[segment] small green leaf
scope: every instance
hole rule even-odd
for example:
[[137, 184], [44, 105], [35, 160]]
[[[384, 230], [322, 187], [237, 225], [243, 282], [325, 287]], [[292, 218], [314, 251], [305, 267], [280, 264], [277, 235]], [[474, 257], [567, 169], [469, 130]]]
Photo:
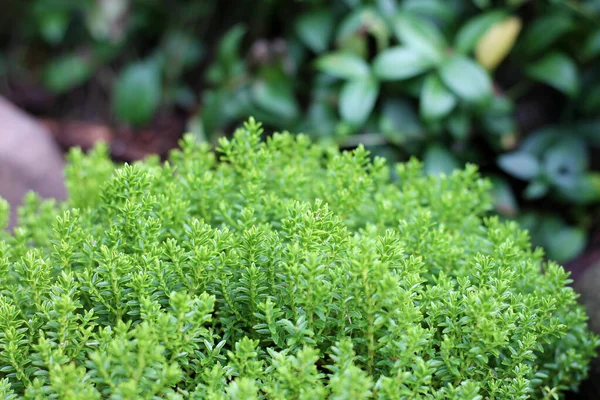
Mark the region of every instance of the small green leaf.
[[494, 24], [506, 18], [507, 13], [503, 11], [492, 11], [476, 16], [463, 25], [456, 35], [454, 46], [455, 51], [459, 53], [466, 54], [472, 51], [479, 40]]
[[420, 74], [426, 71], [432, 67], [431, 61], [416, 50], [406, 47], [397, 46], [386, 50], [376, 56], [373, 63], [373, 72], [375, 76], [381, 80], [400, 80], [410, 78]]
[[218, 58], [220, 63], [227, 67], [231, 66], [239, 57], [239, 50], [243, 37], [246, 32], [245, 26], [238, 24], [228, 30], [221, 40], [218, 49]]
[[467, 138], [471, 129], [471, 120], [468, 114], [459, 110], [458, 112], [454, 112], [448, 119], [447, 126], [453, 138], [463, 141]]
[[449, 175], [456, 169], [461, 168], [455, 157], [445, 148], [439, 145], [430, 145], [426, 151], [423, 160], [425, 172], [429, 175], [438, 175], [442, 173]]
[[354, 125], [362, 125], [367, 119], [372, 111], [376, 101], [379, 89], [378, 83], [372, 79], [363, 79], [365, 80], [348, 81], [343, 87], [341, 91], [339, 107], [342, 118], [347, 122]]
[[423, 128], [413, 105], [406, 99], [391, 99], [387, 98], [383, 103], [380, 114], [379, 127], [382, 132], [388, 136], [389, 140], [395, 143], [400, 144], [406, 140], [421, 137], [423, 134]]
[[432, 73], [425, 80], [420, 98], [420, 113], [424, 120], [438, 120], [449, 114], [456, 105], [456, 98], [444, 85], [438, 76]]
[[91, 64], [89, 60], [83, 57], [75, 55], [66, 55], [52, 60], [45, 68], [43, 76], [43, 80], [46, 87], [55, 93], [63, 93], [83, 83], [88, 80], [92, 72]]
[[118, 118], [123, 121], [131, 124], [138, 125], [148, 122], [152, 117], [159, 105], [161, 98], [161, 85], [160, 74], [158, 70], [153, 64], [146, 62], [138, 62], [128, 66], [120, 73], [113, 92], [113, 111]]
[[316, 62], [316, 67], [320, 70], [332, 76], [344, 79], [356, 79], [367, 78], [369, 75], [369, 65], [364, 60], [357, 56], [345, 53], [332, 53], [318, 58]]
[[298, 36], [306, 46], [316, 53], [321, 53], [328, 48], [330, 39], [333, 31], [334, 23], [333, 14], [326, 9], [315, 11], [303, 15], [298, 19], [295, 26], [296, 32]]
[[492, 84], [488, 74], [480, 65], [464, 56], [458, 55], [454, 55], [441, 66], [440, 75], [443, 82], [455, 93], [461, 98], [470, 103], [484, 103], [491, 99], [492, 91]]
[[568, 56], [562, 53], [555, 52], [545, 55], [542, 59], [531, 65], [526, 69], [528, 76], [534, 79], [547, 84], [553, 87], [571, 97], [575, 96], [579, 90], [578, 72], [575, 62]]
[[447, 48], [447, 44], [442, 34], [435, 25], [428, 21], [408, 12], [400, 12], [393, 18], [393, 25], [395, 33], [399, 40], [407, 46], [418, 51], [428, 58], [433, 62], [437, 64], [443, 60], [445, 52]]
[[523, 180], [528, 180], [532, 179], [538, 175], [540, 171], [540, 166], [538, 160], [530, 154], [520, 151], [516, 152], [500, 155], [498, 159], [498, 164], [502, 170], [513, 176]]
[[566, 13], [559, 13], [561, 14], [549, 15], [540, 18], [531, 23], [525, 33], [522, 42], [522, 49], [530, 56], [534, 56], [541, 53], [549, 48], [558, 39], [573, 28], [574, 24], [570, 16]]

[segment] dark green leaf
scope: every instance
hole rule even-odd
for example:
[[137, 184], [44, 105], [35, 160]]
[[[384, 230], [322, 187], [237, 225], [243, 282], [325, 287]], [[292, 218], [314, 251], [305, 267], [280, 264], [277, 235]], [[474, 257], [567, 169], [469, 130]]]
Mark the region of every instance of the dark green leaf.
[[456, 35], [454, 46], [456, 52], [466, 54], [472, 51], [481, 37], [495, 24], [506, 18], [507, 13], [503, 11], [492, 11], [476, 16], [463, 25]]
[[283, 79], [274, 79], [257, 81], [252, 87], [253, 98], [257, 105], [279, 118], [290, 120], [297, 118], [299, 110], [294, 93], [289, 82]]
[[411, 48], [398, 46], [386, 50], [378, 55], [374, 60], [373, 65], [373, 72], [375, 76], [381, 80], [400, 80], [409, 78], [420, 74], [426, 71], [432, 67], [431, 61], [421, 53]]
[[553, 87], [569, 96], [575, 96], [578, 92], [579, 88], [578, 73], [576, 64], [570, 57], [562, 53], [555, 52], [546, 55], [541, 59], [527, 68], [527, 73], [531, 78], [547, 84]]
[[341, 90], [339, 106], [340, 113], [344, 121], [354, 125], [361, 125], [366, 121], [374, 107], [377, 97], [379, 89], [378, 83], [372, 79], [364, 79], [362, 80], [350, 81], [346, 83]]
[[498, 164], [502, 170], [513, 176], [523, 180], [528, 180], [532, 179], [538, 175], [540, 171], [540, 166], [538, 160], [528, 153], [519, 151], [517, 152], [509, 153], [499, 156], [498, 160]]
[[357, 56], [345, 53], [331, 53], [317, 59], [316, 64], [318, 69], [330, 75], [344, 79], [356, 79], [367, 78], [369, 75], [369, 65], [364, 60]]
[[585, 60], [590, 60], [596, 57], [600, 54], [600, 29], [598, 29], [589, 35], [585, 42], [581, 51], [581, 57]]
[[423, 86], [420, 98], [420, 112], [422, 117], [426, 120], [438, 120], [449, 114], [456, 105], [456, 97], [446, 88], [437, 75], [432, 73], [427, 77]]
[[113, 93], [113, 111], [118, 118], [123, 121], [131, 124], [138, 125], [148, 122], [152, 117], [159, 105], [161, 97], [161, 87], [160, 74], [157, 68], [152, 64], [145, 62], [140, 62], [130, 65], [121, 71], [115, 86]]
[[316, 53], [321, 53], [326, 50], [327, 50], [334, 26], [333, 14], [326, 9], [315, 11], [303, 15], [297, 20], [295, 28], [298, 36], [306, 46]]
[[92, 72], [91, 64], [89, 60], [83, 57], [75, 55], [66, 55], [51, 61], [45, 68], [43, 78], [45, 86], [55, 93], [63, 93], [83, 83], [88, 80]]
[[392, 142], [399, 144], [404, 143], [405, 140], [413, 139], [422, 136], [423, 132], [423, 128], [413, 105], [408, 101], [404, 99], [387, 99], [382, 104], [379, 125], [380, 130], [384, 132]]
[[574, 25], [570, 16], [566, 13], [559, 13], [561, 14], [548, 15], [535, 20], [527, 29], [521, 42], [522, 48], [530, 57], [541, 53], [546, 50], [558, 39], [566, 33], [571, 30]]
[[405, 45], [418, 51], [427, 57], [433, 62], [437, 64], [443, 60], [445, 52], [447, 48], [447, 44], [442, 34], [435, 25], [428, 21], [408, 12], [400, 12], [394, 17], [393, 24], [394, 30], [399, 40]]
[[456, 169], [461, 168], [455, 157], [444, 147], [437, 145], [432, 145], [426, 150], [423, 161], [425, 172], [430, 175], [438, 175], [442, 173], [449, 175]]
[[404, 0], [402, 3], [402, 8], [403, 10], [425, 18], [445, 23], [449, 23], [456, 18], [457, 14], [450, 3], [446, 0]]
[[596, 85], [588, 89], [586, 94], [583, 100], [582, 106], [582, 111], [587, 114], [598, 114], [600, 111], [600, 84], [596, 84]]
[[480, 65], [466, 57], [459, 55], [454, 55], [441, 66], [440, 75], [443, 82], [455, 93], [461, 98], [470, 103], [484, 103], [491, 99], [492, 91], [492, 84], [488, 74]]
[[559, 187], [558, 190], [560, 195], [563, 199], [575, 204], [587, 205], [597, 203], [600, 199], [600, 173], [594, 172], [587, 172], [587, 173], [576, 175], [569, 186], [563, 187]]
[[221, 40], [218, 49], [218, 54], [219, 62], [229, 67], [232, 64], [240, 57], [239, 51], [243, 37], [246, 32], [246, 28], [242, 25], [238, 24], [228, 30]]

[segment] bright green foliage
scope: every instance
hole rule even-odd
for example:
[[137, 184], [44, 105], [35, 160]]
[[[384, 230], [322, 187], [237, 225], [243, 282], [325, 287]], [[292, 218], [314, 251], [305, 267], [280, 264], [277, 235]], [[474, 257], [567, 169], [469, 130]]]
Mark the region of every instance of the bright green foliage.
[[389, 180], [391, 170], [380, 157], [373, 161], [362, 147], [347, 153], [312, 145], [307, 137], [277, 134], [262, 142], [260, 125], [251, 120], [230, 141], [223, 139], [217, 156], [188, 136], [163, 167], [155, 160], [112, 169], [103, 148], [88, 157], [74, 151], [68, 173], [70, 200], [66, 205], [41, 204], [32, 197], [21, 213], [25, 223], [0, 243], [0, 396], [5, 398], [118, 399], [158, 398], [227, 399], [485, 399], [551, 398], [568, 388], [575, 388], [585, 374], [598, 340], [586, 330], [585, 316], [561, 266], [542, 262], [542, 251], [531, 251], [528, 236], [515, 225], [484, 216], [491, 207], [487, 184], [472, 165], [447, 177], [426, 176], [417, 160], [395, 167], [396, 181]]

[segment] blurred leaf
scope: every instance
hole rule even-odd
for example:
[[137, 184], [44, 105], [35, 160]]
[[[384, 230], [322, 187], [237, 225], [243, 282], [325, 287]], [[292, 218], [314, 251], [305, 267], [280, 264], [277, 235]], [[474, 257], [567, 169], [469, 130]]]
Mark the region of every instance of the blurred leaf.
[[541, 234], [543, 235], [548, 257], [558, 262], [563, 262], [571, 260], [581, 253], [585, 247], [586, 243], [586, 234], [582, 229], [568, 226], [556, 218], [547, 217], [542, 220], [540, 228]]
[[458, 140], [463, 141], [467, 138], [469, 133], [471, 129], [471, 121], [469, 116], [467, 113], [459, 111], [452, 113], [447, 122], [447, 127], [451, 134], [454, 139]]
[[282, 79], [262, 79], [252, 85], [252, 90], [253, 98], [257, 105], [279, 118], [286, 120], [292, 120], [297, 118], [299, 113], [299, 108], [294, 94], [289, 81]]
[[557, 140], [562, 136], [570, 133], [564, 131], [561, 127], [555, 126], [549, 126], [537, 130], [529, 134], [523, 141], [520, 146], [521, 151], [531, 154], [537, 158], [541, 158], [546, 150], [548, 148]]
[[447, 175], [451, 174], [453, 170], [460, 168], [458, 161], [455, 158], [447, 149], [439, 145], [434, 144], [428, 147], [423, 157], [424, 169], [428, 175], [439, 175], [443, 173]]
[[446, 24], [455, 19], [457, 13], [449, 2], [445, 0], [404, 0], [402, 3], [402, 9], [413, 14], [424, 18], [431, 19], [442, 22]]
[[422, 117], [426, 120], [438, 120], [449, 114], [456, 105], [456, 99], [452, 93], [447, 89], [436, 74], [433, 73], [428, 75], [423, 86], [420, 98], [420, 112]]
[[510, 18], [497, 22], [487, 30], [485, 34], [478, 40], [475, 50], [475, 56], [478, 62], [488, 70], [493, 70], [499, 65], [510, 52], [514, 44], [521, 29], [521, 22], [519, 18], [515, 17]]
[[420, 52], [427, 57], [434, 63], [439, 63], [444, 59], [444, 55], [447, 48], [447, 44], [442, 34], [435, 25], [430, 22], [419, 17], [411, 13], [405, 12], [400, 12], [393, 18], [393, 26], [398, 39], [407, 46]]
[[501, 169], [513, 176], [523, 180], [528, 180], [532, 179], [538, 175], [540, 171], [540, 166], [538, 160], [530, 154], [520, 151], [517, 152], [507, 153], [498, 157], [498, 164]]
[[322, 56], [316, 60], [316, 67], [320, 70], [330, 75], [344, 79], [356, 79], [367, 78], [369, 75], [369, 65], [362, 59], [354, 55], [343, 53], [332, 53]]
[[583, 45], [580, 55], [584, 60], [590, 60], [596, 57], [600, 54], [600, 29], [596, 29], [593, 33], [588, 36]]
[[509, 183], [503, 178], [496, 176], [491, 176], [490, 180], [492, 184], [492, 196], [494, 203], [494, 207], [498, 213], [513, 217], [517, 215], [519, 211], [518, 203], [516, 199], [513, 191]]
[[345, 17], [342, 21], [336, 35], [336, 40], [341, 47], [345, 48], [354, 47], [351, 42], [358, 39], [361, 43], [366, 44], [365, 37], [367, 32], [376, 39], [378, 49], [381, 50], [387, 46], [390, 34], [388, 27], [385, 21], [373, 6], [367, 6], [354, 9], [346, 18]]
[[373, 71], [376, 77], [382, 80], [400, 80], [412, 77], [420, 74], [426, 71], [432, 67], [431, 61], [420, 53], [412, 48], [396, 46], [379, 53], [373, 61]]
[[562, 53], [556, 52], [546, 54], [543, 58], [531, 65], [526, 69], [527, 73], [531, 78], [547, 84], [572, 97], [576, 95], [579, 89], [578, 73], [576, 64], [570, 57]]
[[566, 137], [561, 139], [545, 151], [544, 158], [544, 169], [548, 178], [554, 184], [558, 186], [570, 187], [581, 173], [587, 168], [588, 160], [587, 148], [583, 142], [575, 138]]
[[227, 67], [231, 66], [239, 57], [240, 51], [239, 51], [243, 37], [246, 32], [246, 28], [242, 24], [238, 24], [228, 30], [221, 40], [218, 47], [218, 59], [220, 63]]
[[480, 65], [464, 56], [458, 55], [454, 55], [441, 66], [440, 71], [440, 75], [443, 82], [455, 93], [461, 98], [468, 102], [480, 104], [490, 100], [492, 93], [492, 84], [488, 74]]
[[307, 47], [317, 54], [327, 50], [334, 26], [333, 14], [326, 9], [319, 10], [307, 13], [299, 17], [296, 23], [295, 27], [297, 35]]
[[155, 65], [147, 62], [138, 62], [128, 66], [122, 70], [115, 85], [113, 92], [113, 111], [119, 120], [135, 125], [144, 124], [150, 120], [160, 104], [161, 96], [161, 87], [160, 74]]
[[570, 185], [566, 187], [559, 187], [559, 193], [563, 199], [575, 204], [587, 205], [599, 202], [600, 200], [600, 173], [596, 172], [589, 172], [587, 173], [577, 175]]
[[475, 46], [481, 37], [495, 24], [505, 19], [508, 14], [504, 11], [492, 11], [484, 13], [473, 18], [463, 25], [458, 32], [455, 39], [454, 48], [457, 53], [468, 54]]
[[534, 56], [541, 53], [546, 50], [558, 39], [572, 29], [574, 25], [570, 16], [566, 13], [559, 13], [557, 14], [544, 16], [536, 20], [528, 26], [522, 41], [521, 40], [522, 48], [529, 56]]
[[363, 124], [368, 118], [372, 111], [376, 101], [379, 89], [378, 83], [372, 79], [362, 79], [364, 80], [349, 81], [343, 85], [340, 95], [339, 107], [340, 113], [344, 121], [356, 126]]
[[386, 99], [382, 104], [379, 125], [380, 130], [384, 132], [390, 141], [397, 144], [404, 144], [405, 140], [415, 139], [421, 137], [423, 132], [423, 128], [412, 104], [408, 101], [404, 99]]
[[549, 189], [549, 186], [547, 182], [540, 180], [534, 180], [529, 183], [524, 192], [524, 198], [531, 200], [535, 200], [541, 198], [547, 194]]
[[473, 3], [479, 7], [479, 8], [484, 9], [490, 6], [491, 5], [490, 0], [473, 0]]
[[53, 92], [59, 94], [67, 91], [85, 82], [90, 78], [92, 71], [91, 63], [87, 58], [72, 54], [58, 57], [48, 63], [44, 70], [43, 77], [43, 81], [46, 87]]
[[588, 89], [585, 94], [583, 100], [581, 107], [583, 113], [588, 114], [597, 114], [600, 110], [600, 83]]

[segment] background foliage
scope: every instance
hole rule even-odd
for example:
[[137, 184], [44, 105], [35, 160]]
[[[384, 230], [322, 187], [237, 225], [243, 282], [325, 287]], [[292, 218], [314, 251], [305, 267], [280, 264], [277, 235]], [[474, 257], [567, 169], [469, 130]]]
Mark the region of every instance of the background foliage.
[[8, 80], [37, 80], [61, 99], [83, 90], [100, 92], [110, 106], [105, 113], [117, 122], [138, 125], [148, 124], [157, 110], [178, 108], [191, 115], [188, 126], [200, 139], [211, 142], [251, 114], [260, 119], [269, 128], [304, 132], [318, 140], [352, 147], [363, 142], [372, 151], [396, 161], [415, 155], [423, 159], [428, 173], [448, 172], [469, 162], [476, 162], [493, 181], [496, 210], [504, 216], [517, 218], [532, 231], [534, 243], [545, 246], [551, 258], [566, 262], [582, 251], [589, 231], [599, 225], [600, 178], [597, 153], [600, 146], [600, 74], [600, 4], [593, 0], [374, 0], [286, 1], [266, 0], [254, 2], [132, 0], [37, 0], [22, 3], [4, 15], [5, 21], [18, 20], [20, 25], [1, 24], [5, 51], [0, 56], [0, 70]]

